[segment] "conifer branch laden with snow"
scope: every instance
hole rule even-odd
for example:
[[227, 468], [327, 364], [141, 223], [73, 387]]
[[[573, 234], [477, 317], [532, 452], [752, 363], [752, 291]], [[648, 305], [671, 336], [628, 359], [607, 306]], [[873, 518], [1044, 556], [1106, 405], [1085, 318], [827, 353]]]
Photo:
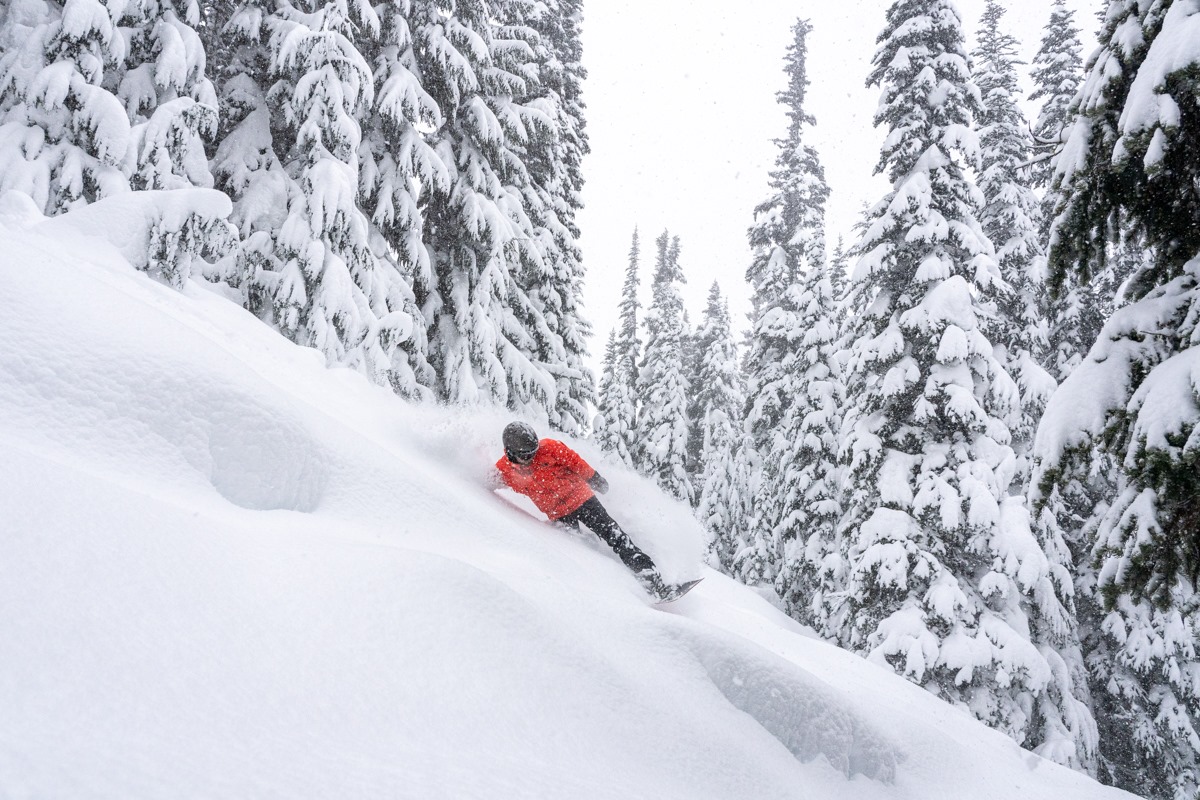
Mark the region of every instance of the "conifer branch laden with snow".
[[124, 23], [128, 32], [127, 57], [117, 93], [133, 123], [128, 160], [132, 186], [136, 189], [210, 188], [214, 185], [204, 145], [216, 135], [218, 118], [218, 99], [209, 75], [206, 51], [195, 28], [200, 22], [200, 8], [195, 0], [136, 0], [126, 7]]

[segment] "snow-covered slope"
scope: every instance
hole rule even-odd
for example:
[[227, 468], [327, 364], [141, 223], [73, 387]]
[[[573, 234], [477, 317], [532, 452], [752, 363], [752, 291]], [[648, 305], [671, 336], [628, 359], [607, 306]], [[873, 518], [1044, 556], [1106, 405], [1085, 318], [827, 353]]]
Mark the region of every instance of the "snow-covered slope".
[[[133, 270], [115, 247], [85, 236], [66, 218], [46, 223], [10, 194], [0, 208], [0, 797], [511, 798], [1098, 798], [1123, 796], [1034, 756], [898, 677], [810, 637], [756, 594], [708, 570], [699, 589], [666, 611], [650, 606], [621, 564], [590, 537], [557, 531], [479, 488], [505, 417], [409, 406], [347, 370], [327, 370], [316, 353], [292, 346], [227, 300], [194, 284], [180, 294]], [[688, 512], [575, 441], [614, 483], [606, 502], [672, 578], [699, 573], [700, 533]]]

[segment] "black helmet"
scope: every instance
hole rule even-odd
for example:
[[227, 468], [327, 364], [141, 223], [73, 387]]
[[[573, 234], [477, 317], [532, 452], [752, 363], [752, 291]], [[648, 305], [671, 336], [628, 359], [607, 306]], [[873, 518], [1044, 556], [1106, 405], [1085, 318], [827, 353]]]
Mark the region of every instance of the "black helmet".
[[510, 461], [521, 463], [528, 463], [538, 451], [539, 441], [536, 431], [528, 423], [517, 421], [507, 425], [503, 432], [503, 442], [506, 454]]

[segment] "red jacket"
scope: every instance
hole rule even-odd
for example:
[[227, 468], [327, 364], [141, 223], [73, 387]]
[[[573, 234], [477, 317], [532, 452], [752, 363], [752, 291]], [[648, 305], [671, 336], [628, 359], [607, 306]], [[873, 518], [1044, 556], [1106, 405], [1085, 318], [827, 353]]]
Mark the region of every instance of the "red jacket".
[[551, 439], [541, 439], [536, 453], [530, 465], [517, 465], [503, 455], [496, 464], [501, 480], [511, 489], [530, 498], [538, 508], [551, 519], [558, 519], [576, 510], [594, 495], [586, 481], [595, 475], [595, 470], [575, 452], [562, 442]]

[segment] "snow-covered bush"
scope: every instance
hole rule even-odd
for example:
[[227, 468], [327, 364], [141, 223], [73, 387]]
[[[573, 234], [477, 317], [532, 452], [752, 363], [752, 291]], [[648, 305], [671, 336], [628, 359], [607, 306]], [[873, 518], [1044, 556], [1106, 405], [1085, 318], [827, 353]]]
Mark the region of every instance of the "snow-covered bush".
[[115, 246], [130, 264], [177, 288], [182, 288], [198, 267], [204, 277], [218, 260], [235, 257], [237, 245], [236, 231], [227, 220], [231, 211], [231, 204], [227, 195], [211, 189], [177, 189], [125, 193], [82, 206], [42, 224], [45, 230], [60, 229], [101, 239]]

